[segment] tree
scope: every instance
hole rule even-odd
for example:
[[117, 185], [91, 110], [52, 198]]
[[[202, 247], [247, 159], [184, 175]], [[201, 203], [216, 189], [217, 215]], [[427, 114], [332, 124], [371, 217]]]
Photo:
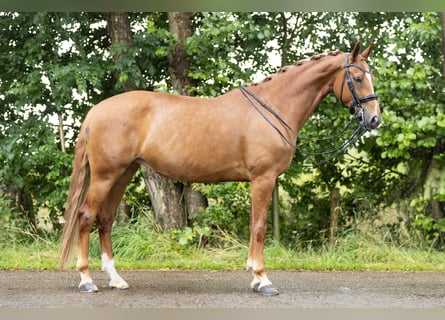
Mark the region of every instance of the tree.
[[[180, 186], [171, 179], [157, 173], [148, 167], [144, 167], [143, 175], [150, 197], [155, 216], [159, 224], [165, 229], [172, 229], [170, 228], [182, 229], [185, 224], [184, 211], [181, 201], [181, 193]], [[128, 14], [123, 12], [117, 13], [108, 13], [107, 18], [108, 28], [112, 45], [113, 59], [117, 67], [114, 73], [115, 78], [120, 82], [124, 91], [134, 90], [139, 88], [126, 76], [121, 76], [120, 69], [122, 65], [122, 61], [130, 62], [137, 74], [141, 74], [139, 67], [132, 58], [127, 56], [128, 48], [132, 42], [132, 34]], [[126, 65], [124, 70], [128, 73], [128, 65]]]
[[[414, 185], [419, 187], [414, 192], [418, 194], [428, 189], [430, 173], [438, 169], [441, 173], [445, 167], [441, 164], [444, 150], [444, 106], [443, 77], [440, 68], [444, 58], [441, 53], [439, 15], [434, 13], [426, 13], [406, 17], [401, 21], [409, 27], [400, 29], [395, 40], [395, 50], [404, 52], [397, 62], [390, 64], [386, 62], [384, 77], [388, 79], [381, 84], [385, 94], [396, 88], [387, 105], [404, 106], [401, 108], [393, 109], [388, 112], [387, 119], [388, 123], [377, 140], [377, 144], [385, 149], [381, 154], [384, 159], [390, 159], [398, 164], [403, 163], [413, 172]], [[442, 191], [440, 187], [435, 192], [426, 196], [426, 198], [440, 200]], [[397, 82], [393, 75], [397, 71]]]
[[403, 205], [405, 213], [409, 218], [408, 224], [426, 233], [427, 240], [437, 244], [441, 238], [440, 231], [445, 231], [443, 217], [445, 193], [443, 181], [444, 171], [445, 134], [443, 78], [441, 68], [443, 57], [441, 48], [439, 15], [435, 13], [398, 14], [391, 20], [386, 20], [391, 27], [381, 34], [389, 35], [386, 47], [392, 50], [381, 51], [376, 73], [379, 80], [377, 92], [384, 110], [384, 125], [378, 130], [376, 139], [369, 139], [359, 148], [366, 152], [372, 167], [381, 172], [380, 177], [373, 173], [374, 181], [370, 181], [381, 189], [375, 189], [370, 185], [370, 190], [382, 196], [377, 201], [387, 206], [393, 204]]
[[[186, 41], [193, 33], [191, 21], [193, 17], [193, 13], [185, 12], [168, 12], [169, 30], [176, 38], [176, 43], [172, 50], [170, 50], [168, 54], [169, 64], [169, 71], [173, 90], [183, 95], [193, 95], [193, 90], [197, 85], [197, 81], [189, 77], [190, 67], [190, 59], [186, 51], [185, 44]], [[185, 201], [186, 216], [190, 218], [194, 216], [198, 216], [204, 211], [207, 206], [207, 199], [191, 184], [186, 184], [183, 191], [185, 195]]]
[[[2, 168], [0, 174], [1, 185], [10, 190], [19, 210], [26, 218], [25, 226], [31, 224], [31, 229], [35, 229], [37, 212], [41, 207], [51, 211], [52, 220], [56, 221], [61, 214], [66, 195], [67, 179], [71, 158], [70, 153], [64, 153], [56, 132], [50, 120], [54, 115], [58, 116], [58, 124], [60, 129], [62, 124], [61, 118], [74, 117], [84, 112], [90, 103], [101, 95], [91, 88], [100, 87], [98, 79], [103, 78], [102, 68], [98, 68], [95, 62], [100, 61], [100, 53], [92, 50], [94, 40], [99, 42], [103, 34], [89, 28], [89, 23], [94, 23], [98, 15], [77, 14], [69, 15], [53, 13], [5, 13], [0, 15], [1, 43], [0, 48], [2, 55], [0, 59], [2, 100], [0, 111], [2, 115], [0, 124], [2, 133], [1, 154]], [[75, 21], [81, 24], [76, 33], [71, 33], [71, 28], [75, 28]], [[67, 142], [69, 148], [70, 143], [69, 138]], [[56, 222], [53, 227], [59, 227]]]
[[182, 95], [189, 95], [193, 88], [197, 87], [197, 81], [189, 76], [191, 62], [185, 47], [185, 42], [193, 33], [191, 21], [193, 17], [193, 13], [189, 12], [168, 12], [169, 30], [174, 37], [176, 42], [172, 48], [168, 53], [169, 71], [173, 90]]
[[[132, 40], [132, 38], [129, 19], [127, 13], [117, 12], [111, 12], [106, 15], [108, 33], [111, 40], [111, 45], [114, 49], [113, 62], [118, 66], [125, 57], [126, 53], [125, 48], [128, 47]], [[124, 196], [116, 212], [116, 221], [124, 221], [129, 214], [129, 210], [126, 204], [125, 197]], [[127, 78], [123, 81], [122, 85], [123, 91], [129, 91], [137, 89], [135, 85]], [[118, 82], [120, 78], [120, 73], [118, 69], [116, 69], [113, 75]], [[117, 47], [121, 47], [121, 50], [116, 50]]]
[[[123, 12], [111, 12], [107, 14], [107, 28], [111, 43], [113, 55], [113, 60], [115, 65], [119, 66], [126, 57], [128, 48], [132, 41], [132, 33], [130, 27], [130, 23], [129, 18], [127, 13]], [[121, 77], [119, 67], [117, 67], [114, 72], [114, 76], [116, 80], [120, 82], [123, 90], [128, 91], [139, 89], [137, 87], [128, 77], [124, 76]]]

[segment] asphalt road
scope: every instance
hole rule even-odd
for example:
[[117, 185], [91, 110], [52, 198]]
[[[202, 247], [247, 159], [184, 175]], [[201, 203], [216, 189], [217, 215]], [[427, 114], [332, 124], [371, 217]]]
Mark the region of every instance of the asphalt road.
[[120, 271], [121, 276], [130, 284], [130, 289], [123, 291], [109, 289], [106, 274], [100, 271], [91, 272], [101, 292], [88, 294], [78, 292], [79, 277], [76, 271], [0, 271], [0, 308], [103, 308], [111, 307], [126, 308], [130, 307], [141, 308], [151, 307], [162, 308], [187, 307], [200, 308], [381, 308], [445, 308], [445, 273], [435, 272], [310, 272], [288, 271], [269, 271], [268, 276], [280, 291], [280, 295], [267, 298], [248, 289], [251, 278], [250, 273], [241, 271]]

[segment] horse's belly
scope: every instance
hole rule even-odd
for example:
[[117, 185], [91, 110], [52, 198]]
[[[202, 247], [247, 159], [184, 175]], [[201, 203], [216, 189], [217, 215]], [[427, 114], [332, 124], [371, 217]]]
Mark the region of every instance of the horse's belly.
[[160, 152], [147, 155], [147, 156], [140, 159], [143, 164], [164, 175], [185, 182], [210, 182], [233, 181], [241, 181], [248, 180], [248, 175], [241, 162], [234, 158], [229, 156], [223, 157], [212, 154], [208, 152], [204, 152], [198, 156], [195, 154], [191, 154], [186, 150], [179, 153], [174, 151], [165, 153]]

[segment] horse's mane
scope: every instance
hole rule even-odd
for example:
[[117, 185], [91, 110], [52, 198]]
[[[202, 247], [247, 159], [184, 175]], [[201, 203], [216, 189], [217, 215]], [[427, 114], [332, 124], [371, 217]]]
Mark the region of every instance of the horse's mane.
[[321, 54], [316, 54], [310, 57], [311, 58], [306, 58], [301, 60], [295, 61], [293, 64], [282, 67], [274, 74], [270, 75], [266, 77], [262, 80], [258, 82], [247, 84], [249, 86], [254, 86], [270, 81], [277, 75], [285, 72], [292, 68], [300, 66], [307, 63], [308, 62], [312, 61], [319, 60], [324, 57], [331, 56], [336, 56], [343, 52], [340, 51], [329, 51], [329, 52]]

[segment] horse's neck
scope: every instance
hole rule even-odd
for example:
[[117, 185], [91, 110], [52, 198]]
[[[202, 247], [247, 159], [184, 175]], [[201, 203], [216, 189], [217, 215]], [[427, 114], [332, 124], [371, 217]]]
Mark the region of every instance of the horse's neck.
[[297, 133], [323, 99], [333, 91], [333, 86], [336, 73], [340, 70], [342, 65], [343, 55], [338, 56], [328, 56], [315, 61], [309, 61], [299, 66], [295, 66], [288, 68], [286, 72], [277, 74], [268, 81], [257, 86], [258, 93], [264, 100], [269, 102], [293, 129]]

